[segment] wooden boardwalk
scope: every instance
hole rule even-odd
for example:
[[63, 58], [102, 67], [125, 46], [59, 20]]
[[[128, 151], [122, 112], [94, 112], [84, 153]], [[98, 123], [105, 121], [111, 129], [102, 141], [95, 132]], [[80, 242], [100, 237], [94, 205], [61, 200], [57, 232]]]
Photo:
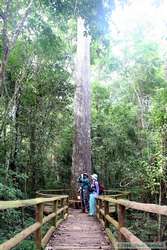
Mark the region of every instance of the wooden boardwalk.
[[86, 214], [82, 213], [79, 209], [71, 209], [70, 212], [68, 219], [62, 224], [59, 227], [52, 236], [45, 250], [95, 250], [97, 249], [112, 250], [112, 248], [103, 228], [100, 224], [95, 217], [90, 217]]

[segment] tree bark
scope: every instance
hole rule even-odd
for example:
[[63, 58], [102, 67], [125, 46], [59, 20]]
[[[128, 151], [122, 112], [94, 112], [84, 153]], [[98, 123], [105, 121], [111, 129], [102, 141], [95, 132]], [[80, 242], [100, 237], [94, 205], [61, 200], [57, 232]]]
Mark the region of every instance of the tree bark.
[[72, 166], [72, 188], [75, 193], [78, 187], [77, 179], [80, 174], [84, 172], [91, 173], [91, 149], [90, 126], [90, 119], [91, 121], [90, 114], [90, 36], [86, 32], [83, 18], [78, 18], [77, 29], [77, 51], [76, 70], [76, 74], [75, 79], [76, 83], [76, 87], [74, 103], [74, 118], [75, 130], [73, 147]]

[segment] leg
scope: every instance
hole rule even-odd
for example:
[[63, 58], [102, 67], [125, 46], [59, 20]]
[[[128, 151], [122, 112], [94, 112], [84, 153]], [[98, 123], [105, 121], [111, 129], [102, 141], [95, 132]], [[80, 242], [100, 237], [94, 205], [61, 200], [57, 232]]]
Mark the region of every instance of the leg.
[[85, 205], [88, 213], [89, 211], [89, 191], [87, 189], [86, 194]]
[[95, 213], [95, 198], [93, 193], [90, 194], [89, 203], [89, 215], [94, 215]]
[[85, 208], [84, 199], [84, 192], [82, 188], [81, 193], [81, 200], [82, 212], [85, 212]]
[[89, 194], [88, 190], [84, 190], [83, 193], [84, 205], [84, 207], [88, 213], [89, 209]]

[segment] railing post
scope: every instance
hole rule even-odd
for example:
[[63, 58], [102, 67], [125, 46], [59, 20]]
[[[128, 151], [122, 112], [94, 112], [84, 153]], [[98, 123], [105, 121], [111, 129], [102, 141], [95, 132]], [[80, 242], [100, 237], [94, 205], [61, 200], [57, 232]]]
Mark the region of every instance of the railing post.
[[[61, 208], [65, 207], [64, 206], [64, 198], [62, 198], [61, 201]], [[62, 214], [63, 220], [64, 218], [64, 213], [65, 213], [63, 209]]]
[[39, 204], [37, 204], [36, 209], [36, 222], [37, 222], [41, 223], [41, 227], [40, 228], [36, 230], [35, 235], [35, 240], [36, 248], [37, 250], [41, 250], [42, 248], [41, 244], [42, 238], [42, 229], [43, 213], [43, 204], [41, 203]]
[[54, 218], [53, 219], [53, 226], [57, 227], [56, 226], [57, 220], [57, 212], [58, 204], [58, 200], [55, 200], [53, 203], [53, 212], [56, 214]]
[[99, 219], [103, 219], [103, 215], [102, 215], [100, 210], [102, 209], [103, 203], [101, 199], [100, 198], [99, 205]]
[[69, 213], [69, 198], [68, 196], [66, 202], [67, 200], [67, 217]]
[[105, 228], [108, 228], [109, 227], [109, 223], [107, 219], [106, 220], [106, 215], [110, 214], [109, 213], [109, 201], [104, 201], [104, 208], [105, 216], [104, 220], [105, 224]]
[[100, 199], [96, 198], [96, 215], [99, 220], [99, 200]]
[[[119, 205], [118, 206], [118, 215], [119, 229], [122, 227], [124, 227], [125, 223], [125, 206]], [[123, 236], [120, 232], [119, 230], [119, 233], [118, 238], [119, 242], [120, 242], [124, 241], [124, 237]]]

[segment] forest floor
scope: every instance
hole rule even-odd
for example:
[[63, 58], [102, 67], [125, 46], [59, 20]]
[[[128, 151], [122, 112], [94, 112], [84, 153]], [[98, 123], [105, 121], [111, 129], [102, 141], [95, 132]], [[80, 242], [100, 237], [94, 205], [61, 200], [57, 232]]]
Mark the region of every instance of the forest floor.
[[86, 214], [82, 213], [79, 209], [71, 209], [70, 212], [68, 219], [62, 224], [59, 227], [52, 236], [45, 250], [94, 250], [99, 249], [112, 250], [112, 248], [103, 228], [100, 224], [95, 217], [90, 217]]

